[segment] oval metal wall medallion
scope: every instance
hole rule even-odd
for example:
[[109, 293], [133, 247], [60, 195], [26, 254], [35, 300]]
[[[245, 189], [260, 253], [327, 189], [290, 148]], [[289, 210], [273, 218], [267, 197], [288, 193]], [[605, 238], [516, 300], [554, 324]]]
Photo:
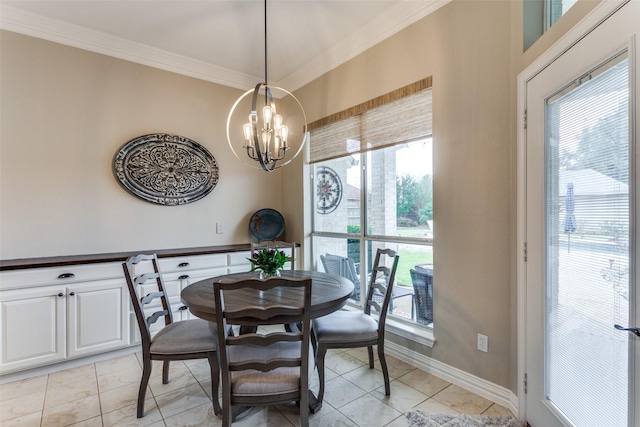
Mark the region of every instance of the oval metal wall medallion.
[[136, 196], [153, 203], [172, 206], [190, 203], [203, 198], [213, 190], [219, 179], [219, 170], [216, 160], [206, 148], [191, 139], [182, 136], [163, 134], [150, 134], [135, 138], [123, 145], [115, 154], [113, 166], [114, 174], [124, 188]]

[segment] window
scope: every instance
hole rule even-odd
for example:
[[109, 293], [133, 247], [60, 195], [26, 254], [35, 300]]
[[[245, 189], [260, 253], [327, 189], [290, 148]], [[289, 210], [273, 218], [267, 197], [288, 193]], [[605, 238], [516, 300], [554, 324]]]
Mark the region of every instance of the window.
[[548, 0], [547, 3], [547, 14], [546, 12], [547, 29], [549, 28], [561, 17], [578, 1], [576, 0]]
[[525, 51], [567, 12], [578, 0], [524, 0], [523, 5], [523, 39], [524, 45], [523, 47]]
[[354, 114], [340, 113], [334, 119], [328, 118], [310, 126], [313, 197], [312, 257], [315, 269], [341, 275], [353, 281], [357, 289], [350, 299], [353, 305], [360, 305], [366, 292], [367, 280], [377, 248], [390, 248], [398, 252], [400, 256], [390, 307], [390, 318], [412, 326], [431, 326], [433, 321], [432, 308], [433, 284], [433, 226], [431, 108], [431, 79], [426, 79], [416, 84], [370, 102], [367, 107], [357, 106], [350, 110]]

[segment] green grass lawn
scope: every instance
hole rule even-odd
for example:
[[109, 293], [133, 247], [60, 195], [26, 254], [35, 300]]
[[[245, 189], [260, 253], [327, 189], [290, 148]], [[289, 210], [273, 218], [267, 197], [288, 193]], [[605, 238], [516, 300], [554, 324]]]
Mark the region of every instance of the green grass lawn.
[[434, 262], [432, 253], [425, 253], [406, 250], [399, 250], [399, 257], [398, 266], [396, 272], [396, 284], [411, 286], [412, 284], [410, 274], [410, 269], [414, 268], [415, 265], [420, 264], [426, 264]]

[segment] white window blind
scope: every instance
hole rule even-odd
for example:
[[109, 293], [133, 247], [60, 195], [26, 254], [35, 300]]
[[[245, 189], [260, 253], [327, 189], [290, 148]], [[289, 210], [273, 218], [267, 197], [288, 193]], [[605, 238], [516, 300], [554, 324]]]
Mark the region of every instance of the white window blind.
[[431, 136], [432, 132], [432, 107], [431, 78], [429, 77], [413, 84], [310, 124], [310, 159], [312, 163], [409, 141]]
[[630, 217], [629, 202], [630, 139], [629, 116], [629, 61], [625, 52], [581, 77], [547, 100], [545, 124], [545, 229], [546, 233], [545, 328], [545, 390], [547, 398], [577, 425], [626, 425], [628, 377], [628, 339], [613, 328], [614, 324], [628, 325], [629, 316]]

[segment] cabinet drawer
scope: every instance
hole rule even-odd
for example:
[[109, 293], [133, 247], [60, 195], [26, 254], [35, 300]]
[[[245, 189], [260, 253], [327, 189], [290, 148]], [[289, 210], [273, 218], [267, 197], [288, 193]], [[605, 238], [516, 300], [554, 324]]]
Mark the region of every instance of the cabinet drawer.
[[0, 273], [0, 290], [18, 289], [46, 285], [66, 285], [71, 283], [82, 282], [114, 278], [121, 278], [125, 280], [121, 263], [100, 263], [98, 264], [92, 264], [44, 268], [23, 270], [5, 271]]
[[[250, 267], [250, 263], [248, 259], [250, 256], [250, 251], [244, 252], [228, 253], [229, 261], [228, 265], [232, 267], [236, 267], [240, 266], [245, 267]], [[235, 271], [243, 271], [236, 268]]]
[[181, 282], [181, 286], [183, 287], [201, 280], [222, 275], [227, 274], [227, 267], [220, 267], [218, 268], [213, 268], [197, 270], [184, 271], [167, 273], [168, 274], [163, 273], [163, 279], [166, 284], [173, 282]]
[[227, 254], [212, 254], [210, 255], [205, 255], [181, 257], [161, 258], [159, 260], [159, 268], [162, 273], [166, 273], [176, 271], [182, 271], [198, 269], [205, 269], [223, 267], [227, 266]]

